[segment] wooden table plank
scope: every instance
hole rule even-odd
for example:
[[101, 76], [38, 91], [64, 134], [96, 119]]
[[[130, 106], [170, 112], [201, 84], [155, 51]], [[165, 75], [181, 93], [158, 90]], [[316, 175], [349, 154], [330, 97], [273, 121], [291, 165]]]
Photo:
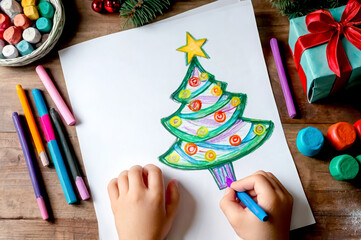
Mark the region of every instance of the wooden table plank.
[[35, 239], [52, 240], [56, 239], [73, 240], [89, 240], [98, 239], [97, 232], [97, 224], [96, 219], [91, 220], [73, 219], [57, 219], [53, 222], [49, 222], [41, 220], [35, 219], [24, 219], [12, 220], [14, 219], [6, 220], [0, 219], [0, 239], [12, 240], [27, 239], [25, 240]]
[[[10, 68], [0, 67], [0, 239], [98, 239], [97, 223], [92, 201], [82, 201], [80, 205], [70, 206], [66, 203], [54, 168], [45, 168], [40, 165], [42, 179], [46, 182], [46, 190], [55, 220], [50, 222], [41, 220], [22, 152], [11, 118], [11, 113], [15, 111], [23, 112], [15, 90], [16, 84], [22, 84], [25, 89], [37, 88], [45, 90], [34, 69], [37, 64], [42, 64], [48, 69], [66, 102], [70, 103], [58, 55], [57, 50], [91, 39], [122, 30], [121, 21], [116, 14], [97, 14], [90, 9], [90, 1], [81, 0], [63, 1], [66, 8], [67, 20], [64, 32], [57, 46], [43, 59], [26, 67]], [[361, 203], [357, 200], [361, 198], [360, 184], [337, 181], [330, 176], [328, 166], [330, 159], [340, 153], [327, 146], [317, 158], [308, 158], [299, 153], [295, 144], [298, 131], [306, 126], [315, 126], [325, 134], [331, 124], [340, 121], [347, 121], [352, 123], [361, 118], [358, 96], [359, 88], [319, 103], [309, 105], [304, 93], [287, 44], [289, 27], [288, 19], [280, 15], [277, 9], [273, 8], [269, 1], [253, 0], [258, 28], [275, 98], [288, 143], [299, 173], [304, 188], [317, 222], [315, 225], [292, 231], [291, 235], [293, 239], [359, 239], [360, 232], [359, 223], [361, 219]], [[290, 82], [301, 118], [297, 119], [289, 119], [269, 43], [271, 37], [278, 37], [287, 72], [290, 77]], [[160, 20], [211, 2], [211, 0], [189, 1], [175, 1], [170, 11], [157, 19]], [[82, 168], [84, 170], [75, 127], [66, 128]], [[355, 156], [360, 153], [359, 144], [347, 152]], [[46, 91], [44, 91], [45, 98], [49, 106], [55, 107]], [[30, 103], [34, 110], [34, 99], [30, 96]]]

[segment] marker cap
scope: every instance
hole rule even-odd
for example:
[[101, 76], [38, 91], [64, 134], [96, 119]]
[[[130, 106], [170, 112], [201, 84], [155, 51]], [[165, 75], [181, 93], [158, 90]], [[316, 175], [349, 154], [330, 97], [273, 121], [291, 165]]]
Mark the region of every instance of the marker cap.
[[350, 180], [354, 179], [357, 175], [359, 171], [359, 164], [357, 160], [351, 156], [347, 154], [346, 154], [335, 157], [331, 161], [329, 167], [330, 172], [333, 177], [338, 180]]
[[45, 202], [43, 198], [44, 197], [40, 197], [36, 199], [38, 200], [37, 201], [41, 214], [43, 219], [46, 220], [49, 218], [48, 212], [46, 206]]
[[82, 199], [82, 200], [86, 200], [90, 198], [90, 196], [85, 184], [82, 178], [82, 177], [77, 176], [79, 177], [76, 178], [76, 185], [80, 195]]

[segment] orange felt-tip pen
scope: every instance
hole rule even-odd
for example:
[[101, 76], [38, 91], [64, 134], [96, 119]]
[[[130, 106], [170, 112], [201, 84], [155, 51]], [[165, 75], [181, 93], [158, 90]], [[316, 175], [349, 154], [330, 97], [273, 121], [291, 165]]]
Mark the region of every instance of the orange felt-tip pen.
[[35, 144], [36, 149], [43, 165], [43, 166], [47, 166], [49, 165], [49, 161], [42, 141], [32, 112], [27, 98], [24, 90], [21, 85], [17, 85], [16, 87], [17, 93], [19, 97], [25, 116], [27, 123], [31, 133], [32, 138]]

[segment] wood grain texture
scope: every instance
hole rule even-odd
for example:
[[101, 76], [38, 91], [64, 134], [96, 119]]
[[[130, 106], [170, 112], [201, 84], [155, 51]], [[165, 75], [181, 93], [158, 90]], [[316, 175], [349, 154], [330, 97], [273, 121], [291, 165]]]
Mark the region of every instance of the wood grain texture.
[[[11, 113], [15, 111], [23, 113], [15, 88], [16, 84], [22, 84], [24, 88], [30, 90], [36, 88], [45, 90], [35, 71], [37, 64], [43, 64], [50, 73], [66, 102], [70, 105], [67, 91], [57, 51], [68, 46], [122, 30], [122, 20], [115, 14], [99, 14], [92, 11], [89, 0], [68, 0], [64, 2], [67, 18], [64, 32], [56, 47], [43, 59], [29, 66], [13, 68], [5, 67], [0, 68], [0, 239], [98, 239], [97, 223], [92, 201], [82, 201], [79, 205], [69, 206], [65, 200], [54, 168], [43, 168], [37, 156], [42, 180], [47, 183], [44, 188], [48, 195], [48, 203], [52, 210], [53, 221], [41, 221], [39, 210], [34, 198], [34, 194], [22, 152], [11, 118]], [[269, 1], [253, 0], [257, 24], [275, 98], [289, 147], [294, 158], [303, 186], [316, 219], [317, 224], [290, 232], [292, 239], [359, 239], [361, 234], [359, 224], [361, 220], [361, 198], [360, 181], [348, 182], [335, 181], [329, 173], [328, 166], [330, 159], [338, 154], [330, 146], [326, 146], [317, 158], [306, 157], [299, 153], [296, 147], [296, 138], [299, 130], [308, 126], [315, 126], [325, 134], [329, 126], [335, 122], [344, 121], [352, 123], [361, 118], [359, 94], [361, 87], [315, 104], [309, 104], [305, 96], [288, 47], [288, 19], [281, 16]], [[299, 119], [289, 119], [269, 42], [272, 37], [278, 38], [286, 69], [300, 115]], [[156, 20], [164, 19], [210, 2], [211, 0], [175, 1], [170, 11]], [[75, 127], [66, 127], [67, 131], [83, 171], [84, 169]], [[358, 141], [356, 146], [346, 152], [355, 155], [360, 154]], [[45, 98], [49, 106], [55, 107], [48, 94], [44, 91]], [[34, 110], [35, 105], [31, 96], [30, 104]]]

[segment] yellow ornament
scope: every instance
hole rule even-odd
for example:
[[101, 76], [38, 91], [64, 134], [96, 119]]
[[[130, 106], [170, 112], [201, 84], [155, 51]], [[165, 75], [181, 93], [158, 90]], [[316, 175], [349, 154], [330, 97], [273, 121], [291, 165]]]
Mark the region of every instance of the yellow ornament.
[[220, 86], [217, 85], [215, 86], [211, 89], [211, 94], [214, 96], [218, 96], [222, 95], [222, 90]]
[[208, 132], [209, 132], [207, 128], [205, 127], [200, 127], [197, 131], [197, 136], [202, 137], [203, 137], [207, 136]]
[[261, 136], [259, 135], [263, 135], [266, 129], [264, 125], [260, 124], [257, 124], [254, 128], [254, 132], [255, 134]]
[[216, 158], [216, 153], [212, 150], [208, 150], [205, 154], [205, 160], [210, 162], [215, 160]]
[[179, 93], [179, 98], [184, 99], [186, 99], [190, 97], [191, 95], [191, 91], [187, 89], [183, 90]]
[[194, 39], [192, 35], [187, 32], [186, 34], [187, 40], [187, 44], [177, 49], [178, 51], [185, 52], [187, 57], [187, 65], [189, 64], [194, 57], [198, 56], [206, 58], [210, 58], [209, 57], [202, 48], [203, 44], [208, 40], [206, 38], [198, 40]]
[[237, 107], [241, 102], [240, 98], [238, 97], [232, 97], [231, 101], [231, 105], [234, 107]]
[[177, 163], [179, 161], [180, 157], [176, 152], [172, 152], [171, 154], [166, 157], [166, 160], [170, 163]]
[[200, 81], [204, 81], [208, 79], [209, 77], [208, 73], [204, 72], [202, 74], [201, 72], [200, 78], [199, 76]]
[[171, 126], [176, 127], [176, 128], [180, 126], [182, 124], [182, 120], [179, 118], [181, 117], [175, 116], [172, 118], [171, 118], [169, 122], [170, 122]]

